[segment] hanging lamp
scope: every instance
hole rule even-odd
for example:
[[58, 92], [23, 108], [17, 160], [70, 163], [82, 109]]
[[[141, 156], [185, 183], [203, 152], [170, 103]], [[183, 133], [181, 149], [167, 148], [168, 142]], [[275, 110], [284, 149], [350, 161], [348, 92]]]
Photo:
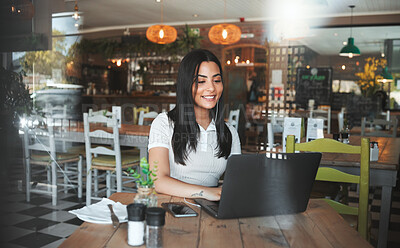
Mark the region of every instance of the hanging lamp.
[[355, 7], [354, 5], [350, 5], [349, 8], [351, 8], [351, 17], [350, 32], [350, 36], [348, 39], [347, 45], [342, 48], [339, 54], [341, 56], [345, 56], [351, 58], [355, 56], [360, 56], [360, 51], [357, 46], [354, 45], [354, 38], [352, 37], [352, 33], [353, 15], [353, 8]]
[[384, 68], [383, 69], [381, 75], [382, 77], [376, 81], [379, 81], [377, 82], [385, 83], [392, 82], [393, 80], [393, 76], [388, 72], [388, 68], [386, 67]]
[[[241, 37], [241, 31], [239, 27], [233, 24], [229, 24], [223, 23], [225, 24], [218, 24], [211, 27], [208, 36], [211, 42], [215, 44], [229, 45], [235, 43], [239, 41]], [[226, 0], [224, 0], [224, 21], [226, 18]]]
[[78, 6], [77, 1], [75, 1], [74, 12], [72, 16], [73, 19], [75, 19], [75, 21], [78, 21], [80, 18]]
[[171, 26], [167, 25], [163, 25], [163, 0], [161, 0], [161, 24], [159, 25], [154, 25], [149, 27], [146, 32], [146, 36], [148, 40], [154, 43], [163, 44], [167, 44], [171, 43], [175, 41], [177, 37], [177, 32], [175, 28]]

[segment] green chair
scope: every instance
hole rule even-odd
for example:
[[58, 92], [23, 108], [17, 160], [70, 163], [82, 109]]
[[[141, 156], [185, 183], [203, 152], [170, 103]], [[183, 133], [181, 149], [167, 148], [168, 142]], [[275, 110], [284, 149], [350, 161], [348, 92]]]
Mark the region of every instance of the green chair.
[[321, 152], [334, 153], [360, 154], [360, 175], [353, 175], [328, 167], [319, 167], [315, 180], [359, 184], [359, 197], [358, 208], [343, 204], [329, 199], [325, 199], [326, 202], [335, 209], [338, 213], [346, 215], [353, 215], [357, 216], [357, 229], [361, 236], [366, 239], [368, 238], [368, 205], [369, 189], [370, 149], [369, 138], [361, 138], [361, 146], [355, 146], [342, 143], [332, 139], [319, 139], [304, 143], [295, 143], [295, 139], [293, 135], [287, 136], [286, 149], [287, 153], [292, 153], [296, 151]]

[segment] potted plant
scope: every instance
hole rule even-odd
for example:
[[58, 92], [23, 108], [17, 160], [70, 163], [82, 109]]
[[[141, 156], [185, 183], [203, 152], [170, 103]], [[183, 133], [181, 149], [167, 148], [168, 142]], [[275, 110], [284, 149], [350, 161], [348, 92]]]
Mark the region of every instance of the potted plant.
[[140, 162], [141, 173], [131, 167], [127, 169], [128, 174], [135, 178], [138, 192], [135, 197], [134, 200], [135, 203], [142, 203], [150, 207], [157, 207], [157, 197], [154, 191], [154, 182], [158, 179], [156, 178], [157, 166], [157, 161], [154, 161], [155, 165], [153, 170], [150, 170], [150, 166], [145, 157], [143, 157]]

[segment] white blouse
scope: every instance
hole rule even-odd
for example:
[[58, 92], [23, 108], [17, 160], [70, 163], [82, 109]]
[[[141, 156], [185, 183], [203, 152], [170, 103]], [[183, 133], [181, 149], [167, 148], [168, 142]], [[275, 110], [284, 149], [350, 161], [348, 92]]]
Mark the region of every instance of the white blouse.
[[[188, 158], [185, 165], [175, 163], [173, 150], [171, 142], [173, 131], [173, 122], [169, 120], [167, 113], [160, 113], [154, 120], [151, 126], [149, 140], [148, 150], [155, 147], [166, 147], [169, 151], [170, 176], [181, 181], [191, 184], [206, 186], [217, 186], [220, 177], [226, 169], [227, 160], [224, 158], [219, 158], [215, 156], [218, 143], [217, 140], [217, 132], [213, 119], [205, 131], [199, 124], [200, 134], [196, 152], [192, 151], [188, 152]], [[232, 141], [231, 154], [241, 154], [241, 147], [238, 133], [234, 127], [227, 123], [232, 135]]]

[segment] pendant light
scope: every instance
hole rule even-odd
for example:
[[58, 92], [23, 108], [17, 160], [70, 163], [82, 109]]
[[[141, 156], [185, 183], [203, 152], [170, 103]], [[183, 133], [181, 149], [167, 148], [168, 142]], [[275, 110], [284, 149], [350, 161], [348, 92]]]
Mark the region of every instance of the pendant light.
[[388, 72], [388, 68], [386, 67], [384, 68], [383, 69], [381, 75], [382, 77], [376, 81], [383, 83], [393, 82], [393, 76]]
[[[239, 41], [241, 37], [241, 31], [239, 27], [235, 25], [231, 24], [229, 24], [223, 23], [225, 24], [220, 24], [212, 26], [209, 31], [208, 36], [211, 42], [215, 44], [229, 45], [235, 43]], [[224, 0], [224, 21], [226, 18], [226, 0]]]
[[80, 19], [78, 6], [77, 1], [75, 1], [74, 12], [72, 16], [72, 18], [76, 21], [78, 21]]
[[146, 36], [148, 40], [154, 43], [163, 44], [167, 44], [171, 43], [175, 41], [177, 37], [177, 32], [175, 28], [171, 26], [161, 24], [164, 22], [163, 21], [163, 0], [161, 0], [161, 23], [160, 25], [154, 25], [149, 27], [146, 32]]
[[348, 39], [347, 45], [342, 48], [339, 55], [342, 56], [346, 56], [350, 58], [351, 58], [354, 56], [360, 56], [360, 51], [357, 46], [354, 45], [354, 38], [352, 37], [352, 33], [353, 15], [353, 8], [355, 7], [354, 5], [350, 5], [349, 8], [351, 8], [351, 19], [350, 32], [350, 36]]

